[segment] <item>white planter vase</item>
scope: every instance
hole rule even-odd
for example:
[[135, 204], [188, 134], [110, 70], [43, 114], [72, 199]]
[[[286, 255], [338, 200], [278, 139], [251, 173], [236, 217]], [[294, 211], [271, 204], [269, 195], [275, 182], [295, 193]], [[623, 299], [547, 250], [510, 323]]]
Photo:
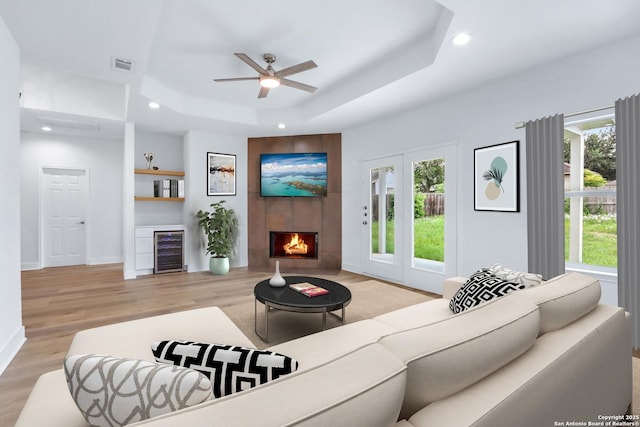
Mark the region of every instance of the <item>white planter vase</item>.
[[274, 276], [269, 280], [269, 284], [274, 287], [281, 287], [285, 286], [286, 282], [284, 278], [281, 275], [279, 269], [279, 261], [276, 261], [276, 268]]
[[226, 275], [229, 271], [229, 257], [210, 257], [209, 268], [210, 272], [215, 275]]

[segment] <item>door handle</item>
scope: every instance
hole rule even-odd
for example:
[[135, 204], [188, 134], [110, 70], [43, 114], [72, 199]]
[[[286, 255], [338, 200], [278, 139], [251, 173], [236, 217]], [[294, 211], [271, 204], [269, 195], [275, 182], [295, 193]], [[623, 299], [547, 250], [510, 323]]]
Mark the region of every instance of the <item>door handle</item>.
[[85, 223], [84, 219], [83, 221], [80, 221], [75, 224], [83, 225], [85, 224]]

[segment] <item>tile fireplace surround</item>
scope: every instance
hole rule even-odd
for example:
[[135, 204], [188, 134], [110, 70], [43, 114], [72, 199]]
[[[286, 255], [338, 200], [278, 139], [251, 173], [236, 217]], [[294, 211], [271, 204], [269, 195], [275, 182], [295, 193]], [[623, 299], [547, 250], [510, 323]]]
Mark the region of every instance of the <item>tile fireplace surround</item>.
[[[341, 180], [341, 134], [315, 135], [257, 138], [248, 138], [248, 267], [258, 270], [270, 270], [275, 267], [275, 261], [280, 260], [280, 269], [283, 274], [307, 270], [339, 270], [341, 266], [342, 231]], [[260, 197], [260, 154], [265, 153], [303, 153], [306, 152], [327, 152], [327, 197]], [[301, 231], [319, 234], [319, 250], [316, 258], [270, 258], [270, 231]]]

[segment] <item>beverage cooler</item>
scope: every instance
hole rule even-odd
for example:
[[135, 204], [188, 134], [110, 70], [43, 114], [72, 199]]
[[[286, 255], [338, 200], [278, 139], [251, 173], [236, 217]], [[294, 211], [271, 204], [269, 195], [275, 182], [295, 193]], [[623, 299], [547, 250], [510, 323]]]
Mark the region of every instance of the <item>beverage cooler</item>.
[[154, 231], [154, 243], [155, 251], [154, 273], [162, 273], [183, 271], [184, 267], [184, 231]]

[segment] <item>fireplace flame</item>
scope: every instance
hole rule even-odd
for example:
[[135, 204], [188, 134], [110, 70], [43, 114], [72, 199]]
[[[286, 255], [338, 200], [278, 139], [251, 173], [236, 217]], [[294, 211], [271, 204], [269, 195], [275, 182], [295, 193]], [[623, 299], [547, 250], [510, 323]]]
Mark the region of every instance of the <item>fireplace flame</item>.
[[294, 233], [289, 243], [284, 244], [283, 247], [284, 250], [287, 255], [302, 255], [307, 254], [308, 250], [308, 246], [303, 240], [299, 238], [298, 233]]

